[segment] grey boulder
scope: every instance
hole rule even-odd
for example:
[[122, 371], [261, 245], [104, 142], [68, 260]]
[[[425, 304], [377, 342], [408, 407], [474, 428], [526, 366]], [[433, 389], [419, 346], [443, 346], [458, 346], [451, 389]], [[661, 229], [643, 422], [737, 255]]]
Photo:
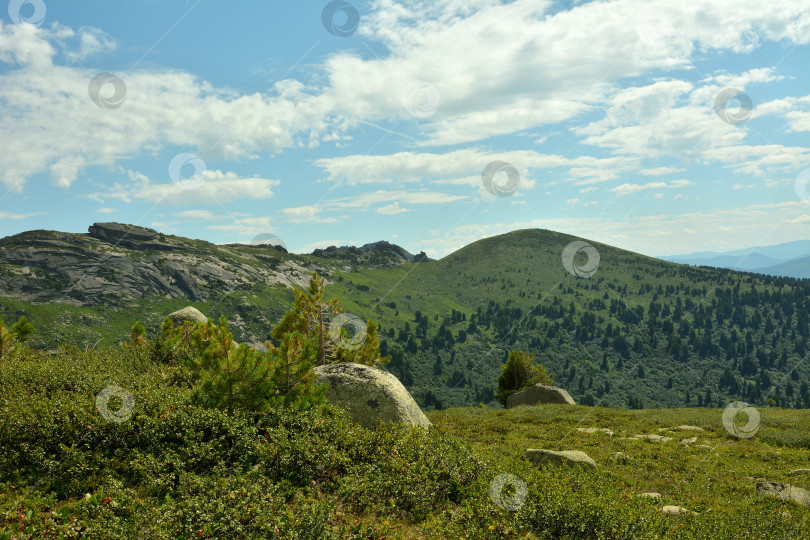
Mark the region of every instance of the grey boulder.
[[346, 409], [354, 421], [360, 425], [369, 429], [374, 429], [379, 421], [417, 426], [427, 429], [432, 425], [403, 385], [393, 374], [378, 368], [354, 363], [335, 363], [315, 367], [316, 384], [328, 384], [326, 399], [333, 405]]
[[756, 486], [756, 490], [758, 497], [774, 497], [786, 500], [791, 500], [805, 506], [810, 506], [810, 492], [804, 489], [780, 482], [758, 481]]
[[512, 408], [521, 405], [550, 404], [576, 404], [566, 390], [556, 387], [538, 383], [533, 386], [524, 390], [514, 393], [507, 398], [507, 408]]
[[172, 322], [173, 326], [176, 328], [180, 326], [187, 321], [194, 323], [202, 322], [203, 323], [207, 322], [207, 317], [201, 312], [193, 306], [188, 306], [172, 313], [167, 316]]

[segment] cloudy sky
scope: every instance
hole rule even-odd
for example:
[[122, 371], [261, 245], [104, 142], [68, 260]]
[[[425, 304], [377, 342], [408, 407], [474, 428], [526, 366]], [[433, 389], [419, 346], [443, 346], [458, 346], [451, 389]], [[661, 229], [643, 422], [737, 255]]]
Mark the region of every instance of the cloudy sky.
[[213, 242], [249, 242], [259, 234], [275, 234], [294, 252], [386, 239], [439, 258], [477, 239], [522, 228], [549, 228], [651, 255], [734, 249], [810, 238], [810, 4], [805, 0], [707, 0], [523, 1], [471, 0], [287, 2], [204, 0], [127, 1], [11, 0], [0, 21], [0, 237], [38, 228], [82, 233], [94, 221], [119, 221]]

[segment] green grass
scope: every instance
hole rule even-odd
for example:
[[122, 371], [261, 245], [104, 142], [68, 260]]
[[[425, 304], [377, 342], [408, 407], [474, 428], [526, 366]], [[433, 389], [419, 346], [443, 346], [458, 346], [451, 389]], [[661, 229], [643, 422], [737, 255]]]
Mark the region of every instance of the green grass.
[[[190, 403], [191, 390], [178, 382], [171, 365], [154, 365], [144, 354], [112, 348], [88, 349], [63, 346], [54, 358], [28, 350], [0, 360], [0, 532], [0, 538], [186, 538], [209, 537], [260, 538], [687, 538], [809, 538], [810, 510], [786, 501], [756, 498], [754, 476], [810, 488], [807, 479], [786, 474], [809, 463], [810, 412], [763, 409], [757, 436], [743, 441], [729, 436], [722, 426], [720, 409], [629, 410], [572, 406], [519, 407], [515, 409], [457, 408], [427, 413], [435, 427], [429, 431], [393, 425], [368, 430], [353, 424], [342, 410], [327, 407], [300, 412], [282, 409], [258, 416], [201, 408]], [[584, 450], [599, 463], [596, 471], [533, 467], [522, 455], [529, 447]], [[133, 393], [135, 408], [122, 422], [109, 421], [97, 410], [96, 393], [112, 383]], [[489, 497], [491, 482], [505, 473], [526, 483], [526, 498], [517, 509], [502, 508]], [[687, 448], [671, 443], [621, 440], [625, 436], [647, 433], [664, 434], [679, 439], [696, 435], [701, 440]], [[686, 517], [665, 516], [659, 510], [663, 504], [681, 505], [700, 514]], [[580, 433], [576, 427], [609, 427], [615, 435]], [[703, 427], [705, 432], [658, 431], [683, 424]], [[663, 497], [659, 502], [637, 497], [644, 491], [659, 491]], [[507, 486], [504, 497], [515, 495]]]

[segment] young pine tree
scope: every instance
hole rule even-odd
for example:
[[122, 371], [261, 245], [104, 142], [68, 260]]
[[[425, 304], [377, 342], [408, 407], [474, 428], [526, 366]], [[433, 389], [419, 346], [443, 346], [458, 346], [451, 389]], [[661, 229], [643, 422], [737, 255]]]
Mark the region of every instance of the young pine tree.
[[311, 278], [308, 291], [294, 290], [295, 297], [292, 309], [285, 314], [279, 324], [273, 329], [272, 336], [276, 341], [281, 341], [286, 333], [298, 332], [304, 336], [313, 338], [317, 343], [317, 365], [323, 365], [337, 357], [337, 346], [329, 340], [326, 335], [330, 318], [340, 313], [337, 303], [337, 299], [324, 300], [324, 279], [314, 272]]
[[535, 356], [521, 351], [510, 351], [507, 363], [500, 366], [503, 370], [498, 379], [498, 387], [495, 397], [505, 408], [508, 397], [512, 394], [538, 383], [550, 385], [554, 383], [552, 374], [548, 372], [543, 364], [534, 364]]
[[[329, 337], [329, 326], [331, 319], [343, 312], [335, 298], [328, 300], [324, 298], [325, 288], [324, 279], [315, 272], [312, 276], [307, 291], [295, 290], [294, 306], [283, 317], [272, 333], [273, 339], [279, 342], [288, 334], [297, 332], [303, 337], [311, 339], [316, 345], [316, 365], [323, 365], [336, 362], [351, 362], [369, 365], [380, 365], [389, 361], [390, 357], [380, 358], [379, 349], [380, 343], [377, 324], [370, 320], [365, 323], [365, 335], [362, 344], [357, 349], [342, 347]], [[341, 328], [341, 336], [346, 336], [346, 328]]]
[[28, 321], [26, 316], [22, 315], [17, 322], [12, 325], [10, 329], [5, 326], [0, 320], [0, 358], [9, 354], [14, 351], [19, 350], [24, 342], [30, 337], [34, 330], [33, 325]]
[[315, 386], [315, 377], [313, 369], [316, 363], [318, 351], [317, 347], [313, 341], [297, 332], [293, 332], [284, 335], [278, 347], [273, 346], [270, 342], [266, 342], [269, 352], [269, 357], [275, 366], [272, 379], [274, 386], [274, 400], [278, 405], [291, 406], [301, 409], [324, 401], [324, 388]]
[[272, 398], [275, 387], [273, 379], [276, 366], [270, 361], [269, 357], [243, 344], [235, 347], [226, 319], [223, 315], [217, 327], [209, 321], [200, 331], [210, 335], [210, 341], [201, 356], [190, 359], [193, 370], [199, 374], [199, 383], [195, 396], [199, 402], [227, 410], [229, 416], [236, 410], [255, 412], [264, 412], [272, 406]]

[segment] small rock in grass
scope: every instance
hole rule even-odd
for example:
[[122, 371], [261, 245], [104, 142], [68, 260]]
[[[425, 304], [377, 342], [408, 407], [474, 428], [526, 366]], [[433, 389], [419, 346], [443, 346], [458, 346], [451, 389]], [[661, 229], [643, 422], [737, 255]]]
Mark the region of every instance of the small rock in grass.
[[696, 514], [696, 513], [685, 508], [678, 506], [665, 506], [660, 510], [664, 513], [670, 515], [679, 515]]
[[590, 434], [600, 432], [607, 434], [608, 436], [612, 436], [614, 433], [612, 430], [605, 428], [588, 427], [590, 428], [577, 428], [578, 432], [588, 433]]
[[640, 435], [635, 435], [635, 438], [642, 439], [646, 439], [651, 441], [662, 442], [667, 442], [672, 440], [673, 438], [654, 434], [642, 434]]
[[661, 498], [661, 494], [657, 492], [646, 492], [639, 495], [644, 498], [659, 499]]
[[595, 469], [597, 465], [593, 459], [585, 453], [581, 451], [554, 451], [542, 449], [527, 449], [525, 452], [527, 459], [536, 465], [542, 465], [547, 463], [551, 463], [559, 466], [566, 465]]
[[692, 444], [697, 442], [698, 438], [696, 437], [689, 437], [691, 438], [682, 439], [680, 442], [683, 444]]
[[687, 425], [681, 425], [676, 427], [678, 428], [678, 429], [686, 431], [701, 431], [701, 432], [705, 431], [703, 428], [695, 426]]
[[791, 476], [803, 475], [807, 475], [810, 474], [810, 469], [806, 468], [800, 468], [787, 473]]

